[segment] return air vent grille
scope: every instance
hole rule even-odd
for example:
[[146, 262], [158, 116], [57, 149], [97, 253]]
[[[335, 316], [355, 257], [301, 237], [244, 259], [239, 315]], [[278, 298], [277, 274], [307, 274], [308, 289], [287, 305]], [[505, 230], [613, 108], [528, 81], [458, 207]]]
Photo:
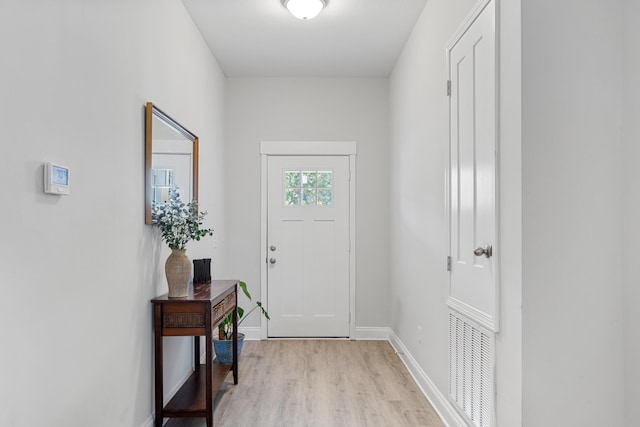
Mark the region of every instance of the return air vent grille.
[[472, 425], [479, 427], [492, 427], [494, 395], [494, 334], [487, 331], [455, 312], [450, 312], [449, 319], [449, 391], [450, 397], [459, 410]]

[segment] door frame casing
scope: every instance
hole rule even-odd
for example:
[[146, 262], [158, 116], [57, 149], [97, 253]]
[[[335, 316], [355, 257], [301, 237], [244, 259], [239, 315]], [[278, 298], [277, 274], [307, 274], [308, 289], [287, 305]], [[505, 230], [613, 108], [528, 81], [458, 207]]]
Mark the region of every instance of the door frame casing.
[[[349, 266], [349, 339], [355, 339], [356, 325], [355, 327], [356, 311], [355, 297], [356, 293], [356, 267], [355, 210], [356, 166], [357, 143], [353, 141], [260, 141], [261, 167], [261, 261], [261, 298], [266, 310], [268, 311], [267, 287], [268, 283], [267, 275], [268, 241], [267, 231], [268, 227], [268, 156], [349, 156], [349, 161]], [[268, 338], [268, 325], [265, 317], [261, 315], [261, 330], [260, 335], [263, 340]]]

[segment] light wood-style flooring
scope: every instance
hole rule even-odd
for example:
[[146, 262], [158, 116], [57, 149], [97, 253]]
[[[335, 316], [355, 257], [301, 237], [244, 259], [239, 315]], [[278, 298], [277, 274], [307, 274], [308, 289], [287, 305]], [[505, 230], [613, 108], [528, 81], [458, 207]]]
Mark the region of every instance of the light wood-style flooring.
[[[231, 374], [216, 398], [215, 427], [367, 427], [371, 426], [392, 427], [443, 426], [438, 416], [411, 377], [390, 344], [384, 341], [308, 340], [245, 341], [240, 360], [239, 385], [233, 385]], [[206, 425], [204, 418], [171, 419], [165, 427], [202, 427]]]

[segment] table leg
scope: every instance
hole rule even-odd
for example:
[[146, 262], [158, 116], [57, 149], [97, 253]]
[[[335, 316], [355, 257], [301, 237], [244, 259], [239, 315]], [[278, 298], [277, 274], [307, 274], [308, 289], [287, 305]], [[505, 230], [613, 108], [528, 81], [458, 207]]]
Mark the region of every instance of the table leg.
[[206, 363], [205, 367], [206, 385], [206, 423], [207, 427], [213, 427], [213, 415], [214, 411], [213, 400], [213, 373], [212, 366], [213, 360], [212, 323], [211, 308], [205, 311], [205, 321], [207, 326], [205, 329], [205, 351]]
[[[233, 324], [233, 357], [232, 367], [234, 383], [236, 386], [238, 383], [238, 345], [237, 336], [238, 332], [237, 303], [233, 310], [233, 316], [232, 314]], [[237, 302], [237, 295], [236, 300]]]
[[161, 307], [159, 303], [154, 306], [154, 318], [155, 362], [155, 427], [162, 427], [163, 423], [163, 353], [161, 319]]
[[198, 372], [200, 368], [200, 336], [194, 336], [194, 372]]

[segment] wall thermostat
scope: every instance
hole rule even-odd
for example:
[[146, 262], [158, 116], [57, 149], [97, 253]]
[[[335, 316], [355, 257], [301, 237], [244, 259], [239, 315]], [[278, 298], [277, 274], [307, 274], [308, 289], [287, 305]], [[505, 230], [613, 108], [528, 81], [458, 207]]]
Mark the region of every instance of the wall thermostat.
[[44, 191], [49, 194], [68, 195], [70, 186], [69, 183], [69, 168], [65, 166], [52, 163], [45, 163], [44, 174]]

